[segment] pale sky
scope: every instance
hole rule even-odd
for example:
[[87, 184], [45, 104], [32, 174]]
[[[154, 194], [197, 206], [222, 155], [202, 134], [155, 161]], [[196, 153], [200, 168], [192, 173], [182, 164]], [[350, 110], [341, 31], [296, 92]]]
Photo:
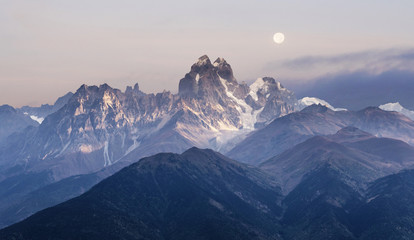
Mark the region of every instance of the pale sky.
[[[348, 1], [322, 0], [299, 1], [293, 0], [220, 1], [216, 0], [205, 1], [183, 0], [169, 1], [111, 0], [0, 0], [0, 105], [7, 104], [17, 107], [52, 102], [69, 91], [75, 91], [81, 84], [96, 85], [106, 83], [121, 90], [137, 81], [144, 92], [158, 92], [164, 90], [177, 91], [179, 81], [201, 55], [207, 54], [213, 62], [218, 56], [223, 57], [232, 65], [236, 78], [240, 81], [250, 82], [259, 77], [272, 76], [289, 86], [289, 81], [304, 80], [338, 70], [356, 69], [375, 64], [374, 70], [379, 71], [383, 68], [389, 68], [390, 57], [414, 50], [414, 0], [352, 0]], [[277, 45], [271, 40], [274, 32], [283, 32], [286, 38], [283, 44]], [[403, 57], [398, 64], [393, 62], [391, 67], [410, 68], [414, 66], [413, 61], [406, 63]], [[303, 63], [318, 58], [318, 67]], [[346, 61], [336, 61], [337, 65], [333, 66], [329, 59], [339, 60], [335, 56]], [[351, 56], [359, 61], [352, 61], [346, 56]], [[384, 62], [376, 63], [384, 58]]]

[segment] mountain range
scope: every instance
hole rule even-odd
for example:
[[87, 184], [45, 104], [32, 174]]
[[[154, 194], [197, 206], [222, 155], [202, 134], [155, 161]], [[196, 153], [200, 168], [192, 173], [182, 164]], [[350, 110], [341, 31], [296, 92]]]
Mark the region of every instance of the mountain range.
[[[413, 220], [411, 199], [414, 188], [414, 171], [407, 171], [381, 178], [372, 183], [362, 192], [354, 188], [350, 176], [346, 176], [328, 161], [307, 173], [296, 187], [288, 195], [283, 196], [276, 180], [260, 169], [239, 163], [210, 150], [191, 148], [182, 154], [162, 153], [141, 160], [122, 170], [98, 184], [81, 196], [40, 212], [19, 223], [0, 231], [0, 238], [5, 239], [75, 239], [79, 238], [98, 239], [342, 239], [408, 239], [413, 236]], [[348, 132], [352, 129], [344, 129]]]
[[[401, 202], [409, 198], [414, 160], [414, 122], [407, 111], [393, 104], [353, 111], [334, 107], [324, 100], [313, 97], [296, 98], [294, 93], [273, 78], [267, 77], [259, 78], [249, 85], [237, 81], [229, 64], [222, 57], [213, 62], [206, 56], [201, 56], [179, 82], [179, 90], [177, 94], [166, 91], [154, 94], [143, 93], [137, 84], [122, 91], [105, 84], [98, 86], [83, 85], [74, 93], [70, 92], [56, 101], [54, 105], [16, 108], [5, 105], [0, 107], [0, 227], [13, 225], [0, 231], [0, 239], [86, 238], [91, 239], [325, 239], [378, 239], [377, 228], [389, 226], [382, 231], [386, 236], [410, 239], [411, 216], [407, 213], [403, 219], [393, 215], [388, 197], [401, 196]], [[388, 210], [383, 216], [375, 213], [381, 206]], [[402, 211], [411, 211], [411, 206], [405, 206]], [[404, 230], [393, 231], [392, 227]]]
[[[17, 166], [24, 165], [25, 171], [32, 169], [38, 171], [45, 169], [52, 169], [52, 177], [57, 180], [73, 175], [94, 172], [115, 163], [133, 151], [138, 152], [142, 157], [163, 151], [181, 152], [192, 146], [207, 147], [222, 151], [236, 143], [239, 139], [259, 126], [294, 111], [296, 100], [293, 94], [272, 78], [260, 78], [250, 87], [244, 84], [239, 84], [234, 77], [230, 65], [223, 59], [219, 58], [212, 64], [207, 56], [203, 56], [191, 67], [191, 71], [180, 81], [178, 95], [167, 92], [155, 94], [145, 94], [139, 90], [138, 84], [124, 92], [112, 88], [105, 84], [98, 87], [82, 85], [68, 100], [66, 104], [57, 111], [47, 116], [38, 128], [20, 134], [10, 139], [0, 153], [2, 157], [1, 165], [13, 163]], [[24, 148], [15, 146], [24, 144]]]
[[359, 111], [334, 111], [325, 106], [319, 105], [312, 105], [299, 112], [295, 112], [286, 116], [278, 118], [265, 127], [254, 132], [247, 137], [226, 154], [232, 158], [250, 164], [256, 165], [314, 136], [334, 134], [342, 128], [349, 126], [353, 126], [379, 137], [385, 137], [397, 139], [404, 141], [410, 144], [414, 144], [414, 122], [405, 116], [396, 112], [385, 111], [375, 107], [369, 107]]

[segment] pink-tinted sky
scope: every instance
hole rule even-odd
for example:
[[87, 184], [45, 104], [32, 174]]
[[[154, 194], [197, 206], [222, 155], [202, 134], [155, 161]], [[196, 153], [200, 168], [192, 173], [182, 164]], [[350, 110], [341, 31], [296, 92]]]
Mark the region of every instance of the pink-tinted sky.
[[[271, 0], [249, 1], [190, 1], [90, 0], [86, 1], [42, 0], [2, 0], [0, 10], [0, 105], [5, 104], [16, 106], [51, 103], [58, 97], [69, 91], [74, 91], [82, 84], [97, 85], [105, 83], [121, 89], [138, 82], [144, 92], [157, 92], [166, 89], [176, 93], [179, 81], [198, 57], [207, 53], [213, 61], [218, 56], [224, 57], [232, 66], [237, 80], [249, 82], [260, 76], [272, 76], [289, 86], [289, 81], [299, 81], [336, 71], [357, 70], [365, 68], [375, 73], [391, 67], [409, 69], [414, 66], [412, 58], [405, 60], [405, 53], [411, 53], [414, 46], [414, 0], [321, 1], [283, 1]], [[272, 43], [272, 35], [276, 32], [285, 32], [286, 40], [282, 45]]]

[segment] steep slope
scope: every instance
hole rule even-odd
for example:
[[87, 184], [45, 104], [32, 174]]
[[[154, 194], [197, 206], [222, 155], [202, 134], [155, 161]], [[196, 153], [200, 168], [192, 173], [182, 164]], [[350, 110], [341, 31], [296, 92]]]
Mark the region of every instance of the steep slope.
[[375, 107], [369, 107], [360, 111], [355, 112], [349, 111], [333, 111], [322, 105], [312, 105], [299, 112], [292, 113], [288, 115], [275, 120], [264, 128], [256, 131], [252, 133], [227, 153], [228, 156], [239, 161], [256, 165], [306, 140], [313, 136], [334, 134], [340, 129], [347, 126], [354, 126], [375, 136], [382, 137], [392, 138], [404, 141], [412, 145], [414, 144], [414, 122], [403, 115], [396, 112], [388, 112]]
[[[8, 105], [2, 105], [0, 108], [0, 146], [4, 140], [5, 141], [7, 137], [16, 132], [22, 132], [26, 127], [33, 126], [38, 126], [38, 123], [32, 119], [28, 116], [20, 112], [12, 107]], [[1, 162], [0, 160], [0, 164], [1, 166]]]
[[280, 189], [265, 175], [257, 169], [240, 164], [210, 150], [202, 150], [193, 148], [180, 155], [163, 153], [145, 159], [124, 169], [100, 183], [81, 196], [59, 205], [42, 211], [19, 223], [0, 231], [0, 238], [5, 239], [43, 239], [53, 238], [66, 239], [83, 238], [92, 239], [279, 239], [276, 219], [281, 213], [281, 207], [276, 203], [281, 201]]

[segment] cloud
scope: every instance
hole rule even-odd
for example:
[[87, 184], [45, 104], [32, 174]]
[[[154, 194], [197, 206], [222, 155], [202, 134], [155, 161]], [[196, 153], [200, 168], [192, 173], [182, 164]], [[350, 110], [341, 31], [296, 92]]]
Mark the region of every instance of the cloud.
[[299, 98], [304, 97], [316, 97], [327, 101], [335, 106], [354, 110], [358, 110], [370, 106], [377, 106], [391, 102], [399, 102], [407, 108], [414, 110], [414, 48], [402, 49], [374, 50], [335, 55], [325, 56], [308, 56], [292, 59], [285, 61], [277, 61], [266, 64], [266, 69], [274, 68], [282, 70], [284, 74], [289, 77], [279, 79], [285, 82], [285, 85], [293, 90]]
[[414, 111], [414, 71], [398, 70], [390, 70], [379, 74], [371, 74], [364, 71], [360, 71], [348, 73], [340, 73], [336, 75], [326, 76], [314, 79], [306, 83], [296, 84], [290, 86], [296, 93], [298, 97], [302, 97], [307, 96], [320, 98], [327, 101], [336, 107], [340, 107], [355, 110], [359, 110], [369, 106], [378, 106], [386, 103], [395, 102], [399, 102], [405, 107]]
[[414, 71], [414, 48], [409, 48], [407, 49], [398, 49], [374, 50], [335, 55], [308, 56], [282, 61], [278, 61], [270, 62], [265, 65], [265, 70], [274, 69], [278, 69], [283, 73], [282, 75], [290, 79], [295, 79], [295, 81], [308, 81], [326, 75], [336, 75], [339, 73], [364, 72], [376, 75], [389, 71]]

